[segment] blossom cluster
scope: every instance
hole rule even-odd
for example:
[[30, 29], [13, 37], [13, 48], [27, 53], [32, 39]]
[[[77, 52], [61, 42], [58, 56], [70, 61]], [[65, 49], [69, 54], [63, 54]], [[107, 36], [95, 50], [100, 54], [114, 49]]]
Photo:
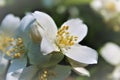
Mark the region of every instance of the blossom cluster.
[[[12, 14], [8, 14], [3, 20], [0, 27], [0, 79], [3, 80], [64, 80], [70, 75], [71, 71], [72, 70], [76, 72], [81, 75], [83, 75], [90, 76], [89, 71], [84, 68], [86, 66], [90, 64], [96, 64], [98, 56], [97, 57], [97, 52], [93, 49], [89, 47], [85, 46], [79, 44], [80, 40], [81, 42], [87, 34], [88, 30], [87, 26], [85, 25], [81, 19], [77, 18], [71, 19], [63, 23], [61, 27], [58, 30], [55, 23], [51, 17], [47, 14], [43, 12], [37, 11], [33, 12], [26, 15], [20, 21], [20, 17], [16, 17]], [[64, 62], [68, 64], [66, 64], [62, 63]]]

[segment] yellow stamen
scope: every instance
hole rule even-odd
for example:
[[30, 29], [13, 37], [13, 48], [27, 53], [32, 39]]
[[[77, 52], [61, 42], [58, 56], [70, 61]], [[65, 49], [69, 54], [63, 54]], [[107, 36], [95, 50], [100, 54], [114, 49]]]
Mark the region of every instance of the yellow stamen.
[[9, 42], [13, 42], [14, 40], [14, 38], [10, 38], [9, 41]]
[[68, 33], [69, 26], [64, 26], [58, 30], [56, 37], [56, 41], [58, 46], [63, 47], [69, 47], [74, 45], [75, 41], [79, 40], [78, 39], [78, 37], [73, 35], [70, 35], [69, 31]]
[[11, 57], [12, 58], [17, 58], [21, 57], [22, 54], [26, 52], [25, 51], [23, 43], [22, 38], [18, 38], [18, 39], [11, 38], [11, 39], [10, 43], [11, 41], [15, 43], [14, 45], [12, 44], [11, 44], [7, 47], [11, 46], [12, 48], [6, 51], [7, 56]]
[[7, 36], [3, 34], [0, 34], [0, 51], [4, 52], [3, 53], [7, 50], [6, 49], [8, 46], [10, 42], [10, 38]]
[[47, 80], [48, 72], [47, 70], [44, 70], [42, 74], [40, 74], [39, 80]]
[[72, 41], [68, 44], [70, 44], [70, 46], [74, 45], [74, 42]]

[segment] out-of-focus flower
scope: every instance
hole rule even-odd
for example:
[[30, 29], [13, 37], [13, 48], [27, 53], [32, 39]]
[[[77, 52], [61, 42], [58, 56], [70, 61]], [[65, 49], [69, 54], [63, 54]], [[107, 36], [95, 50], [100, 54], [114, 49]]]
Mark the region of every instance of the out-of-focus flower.
[[60, 14], [62, 14], [67, 10], [66, 6], [62, 5], [61, 5], [57, 7], [56, 12]]
[[120, 13], [120, 7], [119, 3], [120, 5], [120, 0], [93, 0], [92, 4], [91, 2], [91, 7], [96, 11], [100, 13], [105, 19], [106, 20], [108, 20], [116, 16]]
[[118, 32], [120, 31], [120, 7], [119, 3], [120, 5], [120, 0], [93, 0], [92, 4], [91, 2], [91, 7], [98, 13], [103, 16], [104, 21], [106, 22], [110, 29], [111, 27], [113, 31]]
[[[10, 41], [11, 43], [9, 47], [6, 52], [7, 56], [5, 57], [11, 60], [10, 65], [7, 72], [6, 79], [9, 80], [18, 80], [20, 76], [23, 71], [23, 69], [27, 66], [27, 62], [28, 64], [41, 65], [42, 65], [46, 62], [43, 62], [49, 57], [45, 57], [40, 54], [40, 49], [39, 45], [40, 41], [39, 42], [34, 40], [40, 39], [41, 38], [37, 38], [37, 28], [35, 25], [34, 28], [31, 28], [30, 33], [27, 31], [28, 29], [24, 32], [22, 32], [23, 29], [28, 28], [29, 23], [31, 23], [35, 20], [34, 19], [29, 17], [30, 16], [25, 16], [21, 21], [16, 31], [17, 32], [12, 32], [15, 34], [14, 39], [13, 37], [11, 41]], [[48, 61], [49, 64], [47, 65], [51, 64], [49, 62], [52, 61], [47, 59]], [[27, 15], [29, 15], [28, 13]], [[28, 32], [29, 34], [27, 34]], [[37, 43], [39, 44], [36, 44]], [[29, 57], [30, 56], [32, 57]]]
[[71, 18], [74, 18], [79, 16], [79, 9], [77, 7], [73, 6], [74, 7], [69, 8], [69, 13]]
[[115, 80], [120, 80], [120, 48], [117, 44], [110, 42], [106, 44], [104, 44], [106, 45], [102, 47], [104, 48], [101, 48], [100, 52], [102, 57], [109, 63], [114, 66], [115, 66], [115, 68], [112, 74], [112, 79]]
[[48, 15], [42, 12], [39, 12], [37, 11], [33, 13], [34, 17], [37, 19], [37, 23], [38, 23], [41, 29], [41, 31], [42, 35], [41, 33], [42, 38], [41, 45], [41, 50], [43, 54], [43, 55], [52, 54], [52, 52], [58, 52], [59, 54], [63, 54], [68, 57], [70, 63], [72, 63], [72, 66], [79, 72], [84, 70], [78, 69], [80, 67], [80, 65], [77, 69], [75, 65], [76, 64], [82, 63], [87, 65], [88, 64], [96, 64], [97, 62], [97, 52], [94, 50], [86, 46], [79, 45], [78, 42], [79, 42], [86, 36], [87, 32], [87, 26], [84, 24], [83, 23], [80, 19], [73, 19], [69, 20], [63, 24], [59, 30], [57, 30], [57, 28], [54, 22], [51, 18], [52, 17], [45, 17], [48, 16]]
[[[0, 76], [2, 80], [4, 80], [5, 79], [8, 68], [10, 65], [10, 61], [5, 58], [5, 55], [7, 55], [7, 49], [10, 47], [10, 44], [13, 39], [15, 35], [15, 33], [18, 27], [20, 21], [19, 17], [16, 17], [12, 14], [8, 14], [3, 20], [0, 27], [0, 43], [1, 41], [0, 46], [0, 51], [1, 57], [0, 66], [0, 70], [3, 70], [1, 71], [0, 72]], [[10, 58], [11, 56], [8, 55]]]
[[5, 53], [7, 49], [7, 48], [9, 45], [9, 44], [14, 37], [19, 24], [20, 20], [19, 18], [14, 16], [13, 14], [8, 14], [3, 20], [0, 27], [0, 49], [1, 53]]
[[0, 7], [2, 7], [6, 5], [6, 1], [4, 0], [0, 0]]
[[10, 37], [13, 37], [15, 34], [15, 32], [18, 27], [20, 20], [19, 18], [14, 16], [15, 15], [9, 14], [3, 19], [3, 20], [0, 27], [0, 43], [1, 41], [0, 46], [0, 51], [4, 52], [6, 48], [7, 46], [8, 48], [8, 44], [10, 40]]

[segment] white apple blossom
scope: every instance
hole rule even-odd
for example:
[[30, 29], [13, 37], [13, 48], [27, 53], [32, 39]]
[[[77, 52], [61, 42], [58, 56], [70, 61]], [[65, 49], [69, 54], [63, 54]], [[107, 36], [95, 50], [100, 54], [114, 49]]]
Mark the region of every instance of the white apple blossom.
[[101, 55], [107, 62], [115, 67], [114, 71], [113, 71], [111, 76], [112, 80], [120, 80], [120, 48], [117, 44], [110, 42], [107, 43], [102, 47], [100, 51]]
[[[55, 23], [51, 17], [45, 13], [37, 11], [36, 10], [33, 14], [33, 16], [34, 16], [36, 20], [38, 25], [39, 25], [39, 30], [41, 34], [42, 40], [40, 46], [41, 46], [41, 50], [44, 56], [45, 55], [52, 54], [52, 52], [61, 52], [59, 53], [63, 54], [69, 58], [70, 63], [71, 63], [73, 59], [74, 63], [72, 65], [75, 69], [76, 70], [80, 72], [80, 71], [84, 71], [86, 70], [77, 69], [81, 67], [80, 66], [76, 68], [77, 67], [73, 65], [76, 63], [89, 64], [96, 64], [97, 62], [97, 52], [93, 49], [86, 46], [81, 46], [83, 45], [78, 44], [78, 42], [82, 41], [85, 36], [86, 36], [87, 32], [87, 26], [84, 24], [83, 24], [82, 20], [78, 19], [79, 18], [73, 19], [71, 19], [67, 21], [62, 25], [60, 29], [57, 30], [57, 27]], [[89, 74], [88, 72], [87, 76]]]

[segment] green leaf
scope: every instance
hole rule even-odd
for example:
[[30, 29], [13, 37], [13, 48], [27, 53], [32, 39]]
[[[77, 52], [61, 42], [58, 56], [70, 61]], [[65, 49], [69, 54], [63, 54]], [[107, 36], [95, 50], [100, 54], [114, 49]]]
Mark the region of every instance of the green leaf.
[[38, 68], [35, 66], [28, 66], [30, 67], [26, 67], [23, 71], [19, 79], [20, 80], [35, 80], [33, 78], [35, 77], [38, 71]]

